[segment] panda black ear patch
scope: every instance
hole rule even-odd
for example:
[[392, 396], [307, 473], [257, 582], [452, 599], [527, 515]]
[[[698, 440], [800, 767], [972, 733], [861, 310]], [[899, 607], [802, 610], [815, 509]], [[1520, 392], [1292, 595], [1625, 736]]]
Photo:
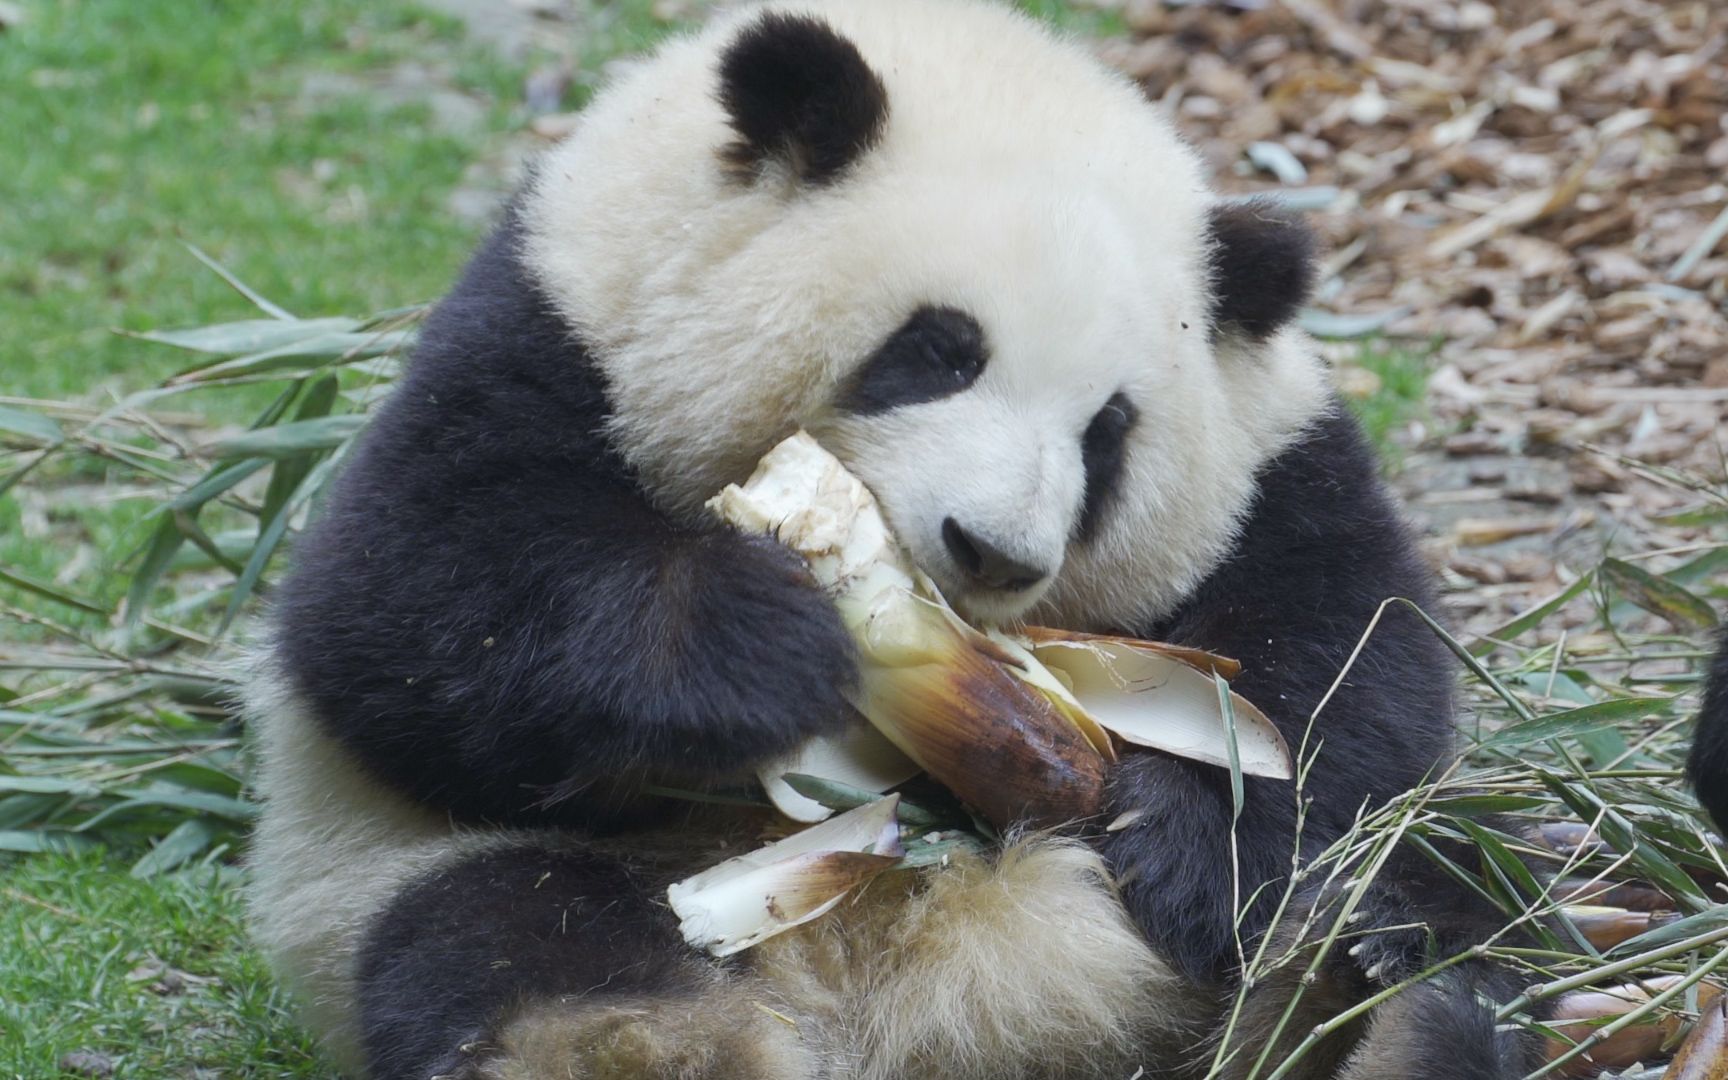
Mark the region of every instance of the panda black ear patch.
[[1264, 199], [1217, 204], [1210, 210], [1208, 226], [1213, 241], [1212, 268], [1214, 332], [1234, 331], [1262, 341], [1295, 318], [1314, 286], [1315, 238], [1301, 218]]
[[886, 88], [852, 43], [818, 18], [769, 12], [746, 27], [721, 57], [719, 98], [739, 138], [721, 151], [724, 162], [741, 173], [753, 177], [764, 162], [781, 161], [804, 183], [821, 184], [832, 181], [879, 140], [889, 112]]

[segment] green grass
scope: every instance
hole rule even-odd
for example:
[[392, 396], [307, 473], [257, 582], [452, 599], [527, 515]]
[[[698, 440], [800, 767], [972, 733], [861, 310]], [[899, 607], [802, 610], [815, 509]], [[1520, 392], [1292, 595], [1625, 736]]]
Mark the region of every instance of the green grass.
[[1372, 342], [1364, 345], [1354, 363], [1377, 377], [1379, 384], [1375, 392], [1364, 397], [1350, 399], [1350, 404], [1374, 445], [1379, 448], [1387, 469], [1395, 471], [1403, 457], [1395, 435], [1412, 422], [1424, 416], [1426, 387], [1431, 371], [1427, 352], [1384, 342]]
[[97, 1053], [111, 1060], [116, 1078], [212, 1077], [325, 1078], [333, 1075], [317, 1063], [310, 1040], [294, 1026], [260, 959], [245, 946], [237, 870], [206, 867], [145, 882], [130, 877], [95, 851], [75, 856], [36, 856], [0, 870], [0, 1076], [36, 1079], [78, 1075], [57, 1068], [68, 1053]]
[[[495, 98], [495, 73], [460, 44], [458, 26], [401, 3], [337, 0], [268, 4], [181, 0], [38, 0], [0, 48], [0, 85], [12, 87], [0, 136], [7, 213], [0, 215], [0, 312], [6, 392], [48, 396], [87, 395], [108, 375], [132, 389], [170, 371], [175, 357], [111, 334], [111, 329], [178, 325], [246, 314], [247, 304], [188, 256], [178, 240], [195, 242], [292, 312], [365, 311], [437, 295], [453, 274], [476, 229], [447, 212], [445, 202], [484, 140], [514, 125], [512, 103]], [[409, 62], [435, 70], [447, 67], [477, 102], [473, 129], [441, 132], [425, 104], [398, 103], [343, 91], [379, 81]]]
[[[284, 4], [178, 0], [25, 0], [26, 19], [0, 40], [0, 86], [8, 87], [5, 124], [0, 124], [0, 203], [0, 395], [106, 402], [159, 380], [185, 361], [181, 354], [113, 333], [246, 317], [251, 306], [187, 253], [182, 239], [200, 246], [292, 312], [369, 311], [435, 296], [449, 283], [480, 225], [451, 215], [446, 204], [470, 164], [519, 123], [512, 94], [519, 75], [462, 44], [459, 25], [400, 2], [320, 0]], [[52, 474], [55, 484], [17, 498], [0, 498], [0, 563], [49, 578], [64, 570], [70, 554], [88, 558], [82, 584], [110, 594], [115, 558], [140, 542], [143, 505], [104, 485], [116, 475], [96, 462]], [[440, 130], [426, 104], [350, 91], [385, 83], [408, 64], [443, 72], [475, 101], [471, 128]], [[194, 404], [218, 421], [231, 420], [261, 403], [244, 394]]]

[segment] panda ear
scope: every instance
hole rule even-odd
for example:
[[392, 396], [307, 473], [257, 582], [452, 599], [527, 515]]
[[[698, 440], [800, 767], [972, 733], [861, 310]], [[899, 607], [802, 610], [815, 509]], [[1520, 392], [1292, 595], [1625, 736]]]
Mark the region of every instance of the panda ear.
[[824, 22], [811, 16], [767, 13], [746, 27], [721, 57], [719, 98], [739, 138], [721, 151], [724, 162], [750, 179], [767, 163], [782, 163], [802, 182], [820, 185], [834, 180], [879, 140], [889, 111], [884, 83], [865, 61], [854, 44]]
[[1315, 238], [1308, 226], [1297, 216], [1265, 199], [1215, 204], [1209, 212], [1208, 229], [1212, 238], [1213, 333], [1236, 332], [1256, 341], [1264, 340], [1295, 318], [1314, 285]]

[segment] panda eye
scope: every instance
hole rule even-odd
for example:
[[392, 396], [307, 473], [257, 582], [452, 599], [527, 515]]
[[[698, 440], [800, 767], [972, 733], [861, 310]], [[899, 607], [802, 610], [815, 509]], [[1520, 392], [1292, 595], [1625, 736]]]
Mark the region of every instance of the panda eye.
[[977, 381], [987, 362], [988, 352], [982, 329], [973, 317], [955, 309], [942, 307], [922, 307], [894, 332], [843, 387], [836, 402], [839, 408], [858, 414], [878, 413], [899, 407], [933, 401], [961, 392]]
[[1126, 438], [1138, 418], [1138, 411], [1125, 394], [1118, 392], [1112, 396], [1094, 416], [1083, 434], [1081, 443], [1084, 472], [1084, 499], [1075, 534], [1076, 538], [1083, 541], [1094, 535], [1115, 493], [1124, 462]]

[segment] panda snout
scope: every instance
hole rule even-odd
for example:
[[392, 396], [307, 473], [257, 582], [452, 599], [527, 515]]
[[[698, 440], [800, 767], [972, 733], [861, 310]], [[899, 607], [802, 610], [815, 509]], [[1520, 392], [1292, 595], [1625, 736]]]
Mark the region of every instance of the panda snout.
[[941, 529], [942, 538], [948, 553], [971, 586], [1009, 592], [1022, 592], [1038, 585], [1051, 575], [1049, 568], [1032, 564], [1009, 555], [983, 537], [966, 529], [951, 516], [944, 519]]

